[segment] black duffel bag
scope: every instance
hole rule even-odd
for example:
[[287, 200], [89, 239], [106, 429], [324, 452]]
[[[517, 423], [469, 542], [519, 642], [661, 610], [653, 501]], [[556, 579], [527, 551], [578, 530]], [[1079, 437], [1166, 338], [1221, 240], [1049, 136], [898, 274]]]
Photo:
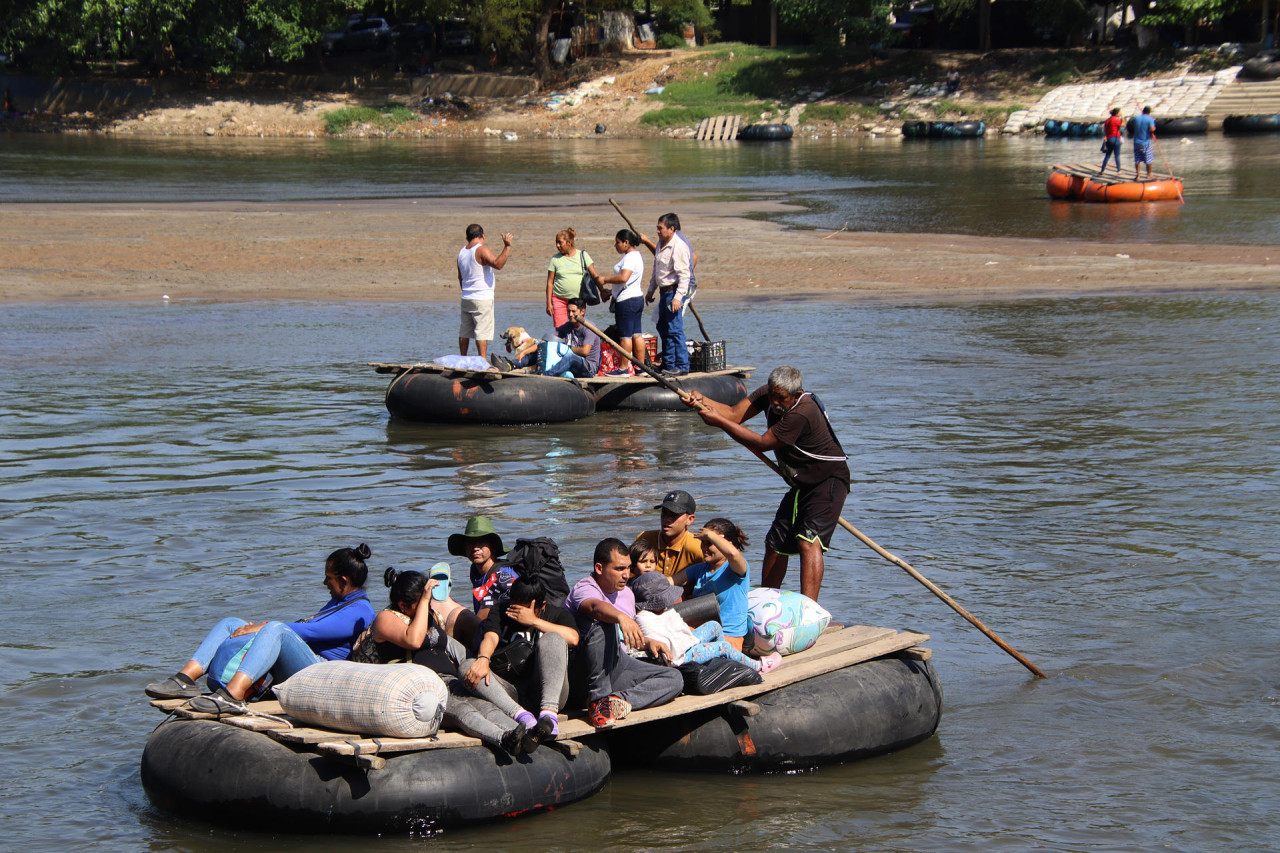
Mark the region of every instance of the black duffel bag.
[[692, 662], [683, 664], [678, 667], [684, 679], [684, 693], [692, 695], [707, 695], [738, 686], [760, 684], [763, 679], [757, 671], [742, 663], [722, 657], [716, 657], [704, 664]]

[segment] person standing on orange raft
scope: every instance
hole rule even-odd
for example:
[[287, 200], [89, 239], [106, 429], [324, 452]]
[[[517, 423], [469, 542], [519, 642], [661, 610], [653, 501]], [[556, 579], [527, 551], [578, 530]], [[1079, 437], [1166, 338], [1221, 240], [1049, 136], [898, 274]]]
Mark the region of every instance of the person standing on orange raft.
[[1104, 136], [1102, 147], [1104, 158], [1099, 173], [1105, 173], [1108, 161], [1114, 157], [1115, 170], [1118, 174], [1121, 170], [1121, 154], [1123, 142], [1123, 120], [1120, 115], [1120, 107], [1110, 109], [1110, 115], [1104, 123]]
[[1146, 165], [1146, 178], [1151, 179], [1151, 167], [1153, 160], [1153, 155], [1152, 151], [1155, 139], [1156, 121], [1150, 116], [1151, 110], [1150, 106], [1144, 106], [1141, 114], [1135, 118], [1132, 132], [1135, 167], [1135, 180], [1139, 179], [1139, 171], [1142, 165]]

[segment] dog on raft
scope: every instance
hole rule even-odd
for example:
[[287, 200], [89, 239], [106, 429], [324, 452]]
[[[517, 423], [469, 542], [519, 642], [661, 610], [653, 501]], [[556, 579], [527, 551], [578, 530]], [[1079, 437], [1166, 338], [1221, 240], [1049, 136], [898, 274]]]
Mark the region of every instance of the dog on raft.
[[523, 327], [511, 326], [501, 333], [501, 337], [505, 342], [506, 351], [512, 355], [513, 360], [519, 363], [521, 359], [537, 351], [539, 340], [530, 336]]

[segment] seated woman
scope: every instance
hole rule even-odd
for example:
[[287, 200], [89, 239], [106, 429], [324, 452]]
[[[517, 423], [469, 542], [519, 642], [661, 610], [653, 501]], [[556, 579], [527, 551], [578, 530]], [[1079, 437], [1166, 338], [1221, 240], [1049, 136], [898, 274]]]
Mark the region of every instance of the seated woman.
[[[282, 681], [318, 660], [347, 660], [354, 640], [374, 619], [374, 611], [363, 590], [367, 574], [366, 560], [372, 553], [364, 543], [355, 548], [341, 548], [330, 554], [325, 563], [324, 584], [332, 597], [315, 615], [298, 622], [286, 623], [276, 621], [252, 623], [236, 618], [223, 619], [209, 633], [186, 665], [175, 675], [145, 687], [146, 695], [160, 699], [189, 698], [192, 710], [224, 714], [245, 713], [244, 701], [257, 683], [269, 673], [274, 681]], [[213, 693], [204, 697], [195, 680], [207, 672]], [[253, 693], [265, 691], [265, 683]]]
[[705, 562], [693, 564], [675, 573], [671, 579], [673, 585], [682, 589], [688, 582], [693, 582], [693, 596], [715, 593], [720, 609], [720, 617], [726, 640], [740, 651], [743, 644], [743, 639], [750, 629], [747, 598], [749, 565], [740, 550], [748, 545], [748, 536], [728, 519], [716, 518], [707, 523], [695, 536], [701, 543]]
[[[579, 639], [575, 618], [564, 609], [547, 603], [547, 594], [542, 580], [535, 578], [519, 578], [512, 584], [508, 599], [493, 607], [484, 626], [484, 635], [478, 655], [466, 671], [465, 683], [472, 692], [493, 704], [530, 730], [532, 740], [538, 743], [553, 741], [558, 737], [558, 713], [567, 701], [569, 692], [568, 663], [570, 650], [577, 646]], [[527, 709], [538, 702], [538, 719]]]
[[514, 720], [491, 703], [469, 695], [460, 679], [460, 668], [466, 657], [466, 649], [444, 630], [431, 606], [433, 592], [439, 581], [414, 571], [399, 572], [390, 567], [384, 574], [384, 582], [390, 589], [390, 606], [377, 614], [370, 631], [361, 637], [351, 657], [355, 662], [384, 663], [404, 661], [426, 666], [438, 674], [448, 688], [443, 720], [446, 726], [476, 737], [491, 748], [514, 755], [535, 750], [538, 744], [529, 735], [526, 726]]
[[629, 583], [636, 600], [637, 622], [645, 637], [665, 643], [670, 650], [670, 659], [664, 662], [676, 667], [685, 662], [706, 663], [716, 657], [725, 657], [743, 664], [763, 674], [770, 672], [781, 662], [781, 654], [774, 652], [758, 660], [747, 656], [726, 641], [721, 624], [715, 621], [706, 622], [696, 628], [690, 628], [672, 607], [681, 599], [682, 590], [658, 572], [642, 574]]
[[472, 610], [456, 602], [451, 596], [451, 569], [448, 563], [443, 561], [435, 563], [427, 576], [438, 583], [433, 589], [431, 606], [436, 619], [445, 629], [449, 635], [457, 640], [469, 651], [477, 648], [480, 640], [481, 622]]

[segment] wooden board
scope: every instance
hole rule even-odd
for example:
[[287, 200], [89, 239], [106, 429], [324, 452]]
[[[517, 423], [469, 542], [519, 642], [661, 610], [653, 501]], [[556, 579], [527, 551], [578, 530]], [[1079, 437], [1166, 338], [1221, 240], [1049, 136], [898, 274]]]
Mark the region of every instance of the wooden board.
[[[782, 687], [879, 657], [899, 653], [926, 660], [930, 650], [918, 647], [929, 639], [927, 635], [867, 626], [829, 628], [810, 649], [785, 657], [778, 668], [764, 676], [762, 684], [739, 687], [706, 696], [682, 695], [666, 705], [636, 711], [614, 725], [618, 729], [722, 706], [729, 712], [750, 715], [752, 703], [745, 700]], [[221, 723], [261, 733], [283, 743], [300, 746], [348, 760], [369, 770], [385, 767], [385, 755], [404, 752], [479, 746], [480, 740], [460, 733], [443, 731], [429, 738], [370, 737], [309, 727], [285, 714], [276, 699], [250, 704], [251, 714], [220, 718]], [[579, 714], [569, 718], [561, 714], [560, 739], [571, 741], [596, 732]], [[151, 705], [166, 713], [189, 719], [219, 719], [215, 716], [187, 709], [185, 700], [151, 700]]]
[[[644, 374], [621, 376], [599, 376], [569, 379], [564, 377], [510, 372], [470, 370], [450, 368], [432, 363], [409, 364], [370, 362], [375, 371], [382, 374], [413, 372], [435, 373], [446, 376], [456, 376], [466, 378], [481, 378], [496, 381], [502, 378], [533, 378], [564, 382], [575, 382], [589, 387], [618, 384], [658, 384], [656, 380]], [[684, 377], [678, 377], [675, 381], [697, 377], [731, 375], [747, 377], [754, 371], [755, 367], [728, 367], [715, 371], [691, 373]]]

